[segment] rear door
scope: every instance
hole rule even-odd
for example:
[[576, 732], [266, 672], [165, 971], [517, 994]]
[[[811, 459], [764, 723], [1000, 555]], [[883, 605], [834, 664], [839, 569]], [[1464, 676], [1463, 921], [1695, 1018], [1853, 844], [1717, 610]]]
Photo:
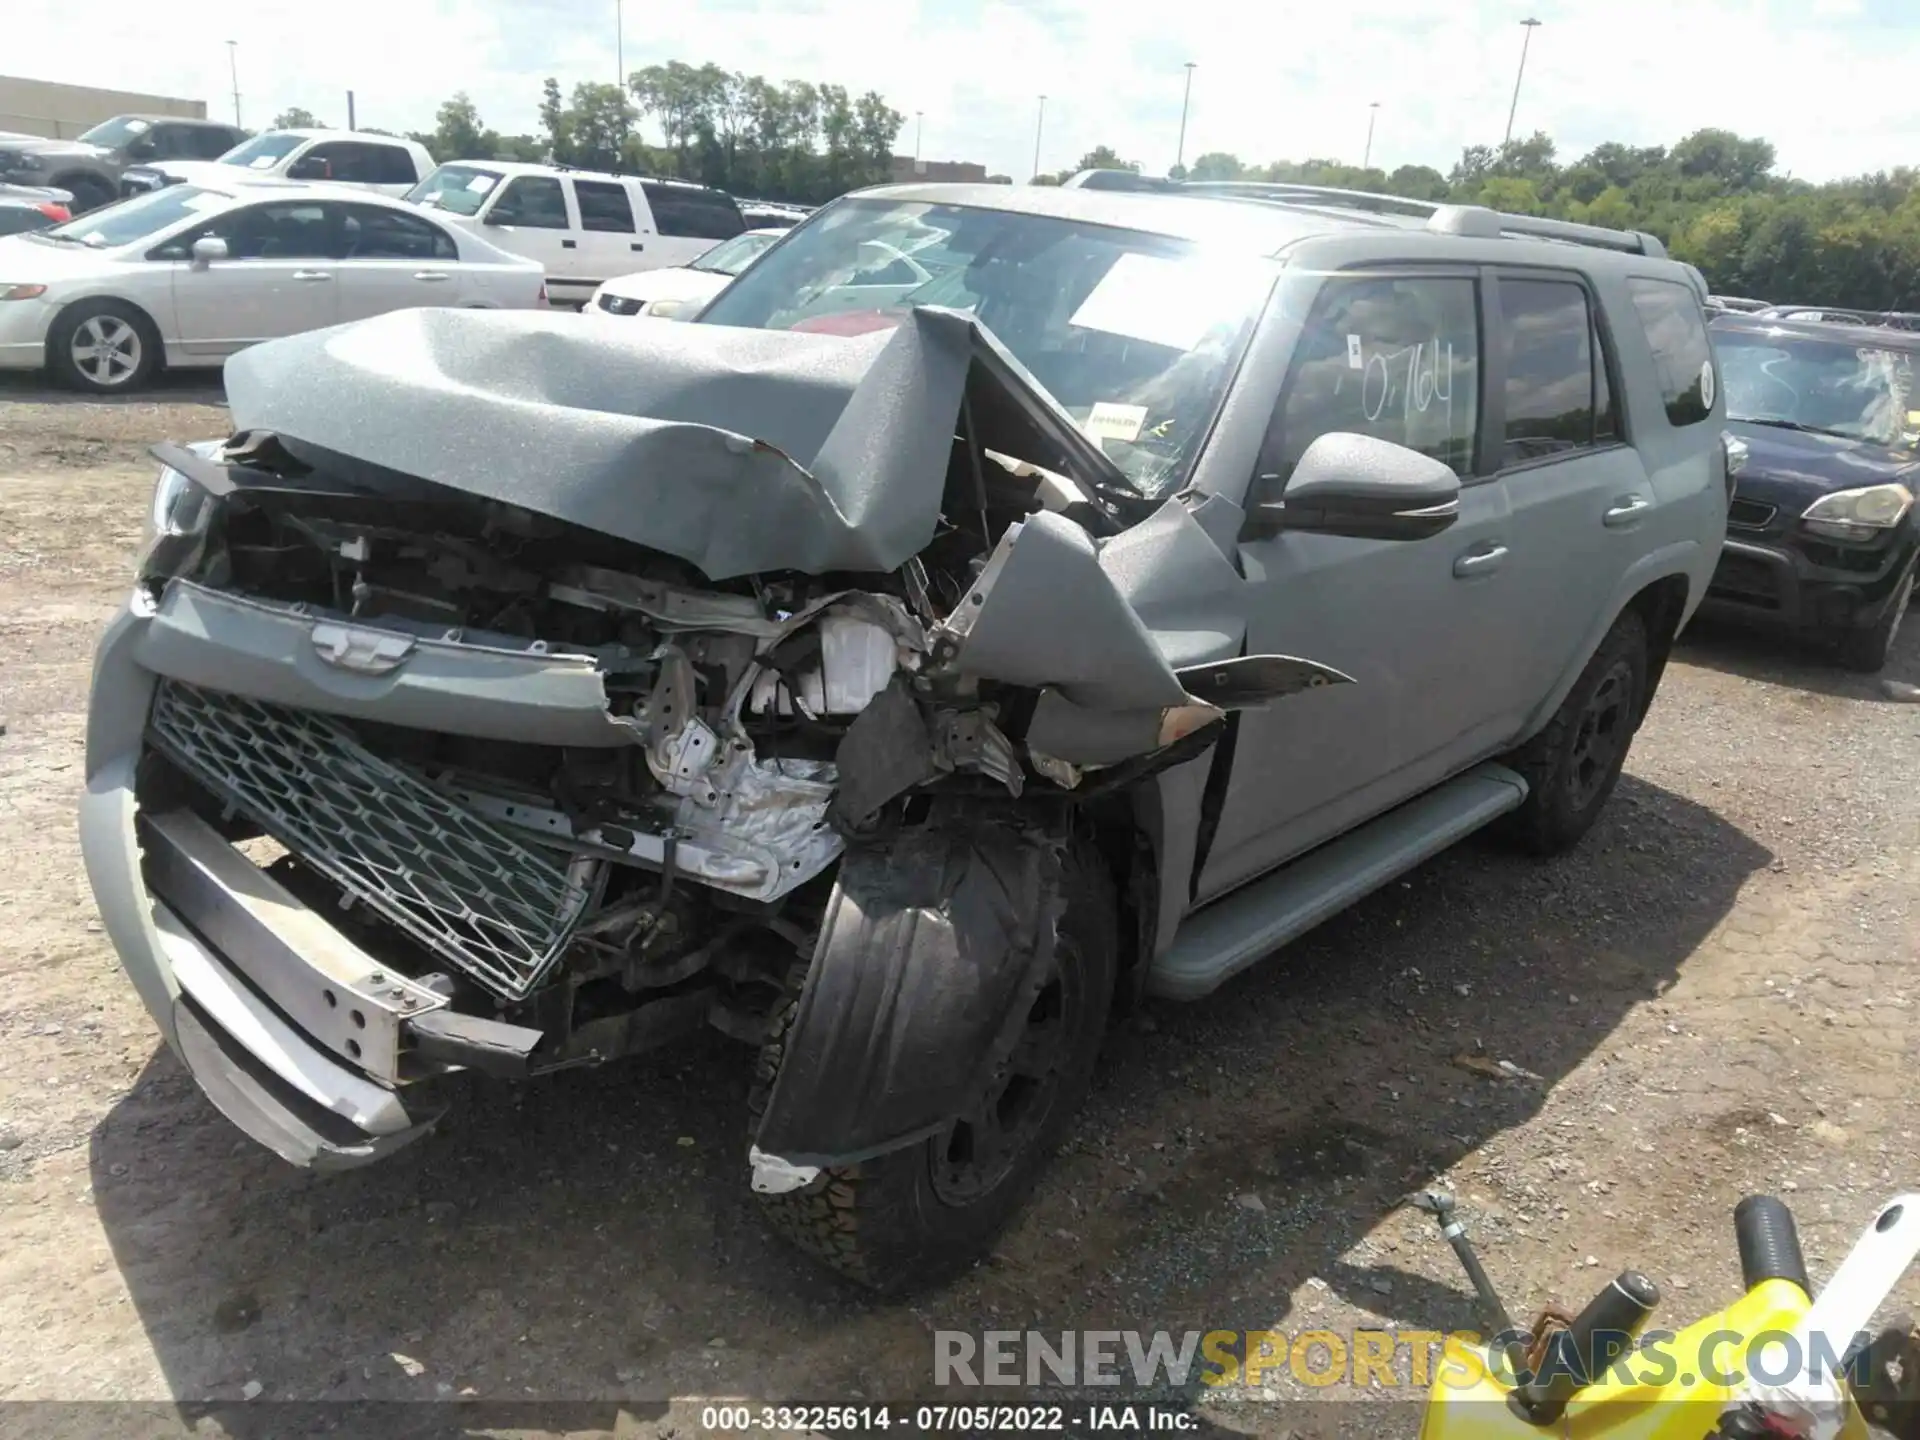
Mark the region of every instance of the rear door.
[[1499, 370], [1498, 413], [1499, 473], [1513, 511], [1508, 567], [1515, 604], [1498, 618], [1488, 640], [1503, 662], [1485, 669], [1479, 682], [1500, 692], [1502, 707], [1517, 727], [1547, 698], [1581, 650], [1643, 544], [1640, 529], [1653, 511], [1653, 490], [1638, 452], [1626, 444], [1616, 401], [1618, 365], [1610, 365], [1597, 302], [1585, 280], [1574, 271], [1495, 270], [1488, 286], [1488, 322]]
[[[171, 262], [176, 328], [180, 345], [198, 355], [225, 355], [254, 342], [332, 325], [339, 316], [339, 216], [328, 201], [282, 200], [228, 210], [206, 224], [181, 233], [154, 252], [152, 258]], [[196, 269], [190, 260], [192, 243], [205, 235], [225, 240], [230, 257]]]
[[339, 320], [346, 321], [418, 306], [453, 305], [462, 302], [462, 274], [454, 239], [425, 216], [374, 205], [345, 204], [338, 207], [342, 213], [343, 257], [338, 267]]
[[1314, 300], [1263, 446], [1248, 502], [1278, 497], [1307, 445], [1329, 431], [1372, 434], [1447, 462], [1463, 479], [1458, 521], [1427, 541], [1390, 542], [1298, 533], [1242, 540], [1238, 550], [1249, 593], [1248, 652], [1308, 656], [1352, 675], [1359, 682], [1235, 717], [1230, 776], [1196, 900], [1223, 893], [1435, 784], [1494, 749], [1502, 724], [1485, 676], [1502, 663], [1496, 639], [1515, 592], [1506, 562], [1512, 539], [1505, 488], [1488, 470], [1479, 273], [1475, 269], [1421, 267], [1330, 276]]
[[626, 184], [617, 180], [595, 180], [577, 176], [570, 178], [580, 222], [579, 250], [583, 284], [596, 287], [606, 280], [648, 268], [647, 254], [652, 237], [640, 235], [631, 192]]
[[555, 176], [525, 174], [514, 177], [498, 188], [492, 203], [481, 211], [486, 237], [509, 251], [540, 262], [546, 271], [549, 298], [556, 303], [578, 305], [590, 298], [594, 285], [582, 283], [585, 272], [580, 261], [579, 234], [565, 185]]
[[288, 176], [295, 179], [323, 180], [362, 187], [397, 196], [403, 195], [417, 183], [412, 157], [404, 147], [372, 141], [325, 141], [314, 146], [289, 167]]
[[657, 230], [657, 241], [649, 247], [649, 262], [644, 269], [683, 265], [702, 254], [714, 244], [742, 232], [746, 227], [736, 204], [728, 195], [694, 186], [648, 181], [641, 183]]

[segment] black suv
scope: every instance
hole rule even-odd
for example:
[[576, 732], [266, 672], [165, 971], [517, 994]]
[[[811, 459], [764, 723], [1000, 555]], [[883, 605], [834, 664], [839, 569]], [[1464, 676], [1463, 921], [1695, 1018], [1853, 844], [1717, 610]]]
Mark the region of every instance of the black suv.
[[1728, 537], [1705, 603], [1715, 610], [1775, 623], [1832, 643], [1846, 666], [1869, 673], [1882, 669], [1913, 592], [1920, 534], [1912, 506], [1920, 456], [1920, 401], [1912, 394], [1920, 335], [1896, 329], [1724, 316], [1713, 321], [1712, 333], [1725, 388], [1729, 427], [1744, 452], [1728, 517]]

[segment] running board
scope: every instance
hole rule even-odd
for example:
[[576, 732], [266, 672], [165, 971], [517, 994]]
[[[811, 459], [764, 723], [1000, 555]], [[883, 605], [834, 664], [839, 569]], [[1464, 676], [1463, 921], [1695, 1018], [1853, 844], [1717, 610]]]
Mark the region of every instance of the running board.
[[1522, 803], [1529, 791], [1524, 777], [1505, 767], [1487, 762], [1386, 813], [1205, 907], [1183, 922], [1167, 952], [1153, 961], [1146, 983], [1151, 994], [1181, 1000], [1201, 999], [1244, 969], [1370, 893]]

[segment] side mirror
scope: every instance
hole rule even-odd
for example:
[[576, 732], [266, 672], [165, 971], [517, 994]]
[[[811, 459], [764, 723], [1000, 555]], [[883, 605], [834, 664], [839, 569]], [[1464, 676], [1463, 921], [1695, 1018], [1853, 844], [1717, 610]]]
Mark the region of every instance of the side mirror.
[[127, 146], [125, 152], [128, 158], [135, 160], [144, 160], [152, 158], [157, 154], [157, 146], [151, 138], [142, 137], [132, 140]]
[[1411, 540], [1427, 538], [1446, 530], [1458, 516], [1460, 479], [1449, 465], [1392, 442], [1354, 433], [1334, 432], [1320, 436], [1304, 451], [1280, 499], [1255, 503], [1248, 516], [1246, 534], [1266, 537], [1288, 530], [1368, 539]]
[[194, 241], [191, 247], [191, 266], [197, 270], [205, 270], [213, 261], [223, 261], [229, 258], [229, 248], [225, 240], [217, 237], [203, 236]]

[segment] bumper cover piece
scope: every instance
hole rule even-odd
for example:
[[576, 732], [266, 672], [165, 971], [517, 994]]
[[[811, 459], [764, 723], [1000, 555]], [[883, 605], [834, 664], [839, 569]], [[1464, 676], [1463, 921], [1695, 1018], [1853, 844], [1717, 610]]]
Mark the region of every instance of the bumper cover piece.
[[757, 1173], [763, 1186], [777, 1186], [807, 1168], [853, 1163], [933, 1135], [960, 1114], [1016, 1040], [1036, 981], [1051, 958], [1062, 905], [1059, 842], [998, 817], [956, 811], [888, 843], [850, 850], [842, 863], [805, 988], [784, 1042], [782, 1063], [755, 1139]]

